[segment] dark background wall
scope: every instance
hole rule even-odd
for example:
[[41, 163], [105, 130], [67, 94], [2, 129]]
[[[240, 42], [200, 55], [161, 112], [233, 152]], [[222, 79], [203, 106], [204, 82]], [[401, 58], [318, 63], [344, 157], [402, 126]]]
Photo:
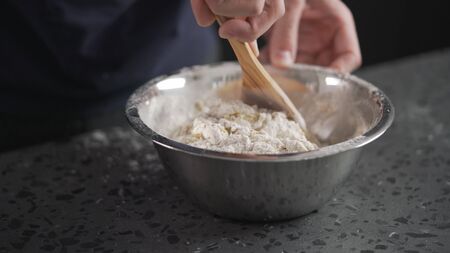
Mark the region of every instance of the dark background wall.
[[[377, 63], [437, 49], [445, 47], [450, 47], [450, 1], [444, 0], [409, 0], [343, 0], [352, 11], [355, 19], [363, 57], [363, 66], [366, 66]], [[224, 52], [224, 58], [228, 60], [235, 59], [227, 44], [222, 41]]]
[[353, 12], [356, 23], [365, 65], [376, 63], [440, 48], [450, 46], [450, 11], [449, 2], [445, 0], [433, 0], [429, 1], [425, 0], [420, 1], [412, 0], [343, 0]]

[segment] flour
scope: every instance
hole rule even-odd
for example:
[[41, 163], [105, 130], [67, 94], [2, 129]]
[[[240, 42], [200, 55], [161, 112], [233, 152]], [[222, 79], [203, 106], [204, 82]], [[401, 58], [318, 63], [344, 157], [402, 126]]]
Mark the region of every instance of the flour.
[[307, 140], [305, 134], [297, 123], [287, 118], [286, 113], [273, 111], [248, 105], [238, 100], [225, 101], [218, 98], [197, 101], [195, 105], [197, 112], [192, 121], [180, 127], [173, 133], [171, 137], [180, 142], [200, 148], [233, 153], [274, 154], [280, 153], [303, 152], [318, 149], [317, 145]]

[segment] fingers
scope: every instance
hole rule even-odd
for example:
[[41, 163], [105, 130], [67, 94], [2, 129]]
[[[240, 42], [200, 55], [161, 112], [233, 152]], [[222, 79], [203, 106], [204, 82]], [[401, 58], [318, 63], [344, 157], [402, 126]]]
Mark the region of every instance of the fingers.
[[[353, 17], [351, 11], [341, 1], [329, 0], [312, 0], [308, 2], [310, 8], [305, 10], [303, 17], [304, 21], [300, 31], [297, 61], [305, 63], [322, 65], [330, 67], [342, 72], [351, 72], [360, 66], [362, 61], [360, 49]], [[325, 22], [326, 19], [330, 20]]]
[[298, 34], [302, 9], [304, 8], [305, 2], [304, 0], [291, 0], [286, 2], [286, 11], [284, 16], [277, 21], [273, 27], [269, 43], [270, 60], [273, 65], [280, 67], [286, 67], [292, 64], [296, 58], [298, 41]]
[[[257, 40], [253, 40], [253, 41], [248, 42], [250, 47], [257, 58], [259, 55], [259, 50]], [[221, 18], [219, 15], [219, 24], [222, 26], [228, 20], [225, 18]], [[242, 18], [236, 18], [236, 20], [245, 20]], [[221, 31], [219, 28], [219, 36]]]
[[362, 59], [354, 21], [353, 17], [350, 11], [342, 2], [338, 1], [341, 6], [340, 7], [341, 21], [342, 23], [335, 36], [333, 49], [335, 57], [333, 61], [331, 62], [330, 67], [334, 68], [343, 72], [350, 72], [354, 70], [360, 66], [362, 62]]
[[352, 52], [348, 52], [340, 55], [336, 58], [332, 62], [329, 67], [333, 68], [341, 72], [350, 72], [354, 70], [360, 66], [361, 64], [361, 57], [359, 57]]
[[316, 60], [316, 64], [323, 66], [329, 66], [335, 58], [332, 51], [330, 50], [323, 50], [317, 54]]
[[297, 55], [296, 62], [300, 63], [309, 64], [317, 64], [316, 58], [317, 58], [315, 54], [300, 53]]
[[262, 13], [265, 6], [265, 0], [204, 0], [209, 7], [211, 11], [217, 15], [228, 17], [239, 17], [256, 16]]
[[236, 39], [243, 42], [248, 42], [257, 57], [259, 52], [256, 40], [270, 28], [276, 20], [283, 16], [285, 11], [284, 0], [191, 0], [192, 9], [197, 22], [201, 26], [210, 26], [215, 20], [216, 15], [218, 16], [229, 17], [229, 19], [222, 22], [219, 31], [219, 36], [226, 39]]
[[[219, 30], [219, 35], [223, 38], [234, 38], [241, 41], [245, 42], [254, 41], [268, 30], [274, 23], [278, 19], [283, 16], [285, 11], [284, 0], [266, 0], [265, 5], [262, 12], [258, 15], [254, 16], [250, 16], [244, 19], [233, 18], [228, 20], [222, 24]], [[243, 2], [248, 2], [246, 1], [240, 1]]]
[[215, 20], [215, 17], [204, 0], [191, 0], [191, 5], [193, 12], [195, 18], [198, 25], [205, 27], [209, 26], [213, 24]]

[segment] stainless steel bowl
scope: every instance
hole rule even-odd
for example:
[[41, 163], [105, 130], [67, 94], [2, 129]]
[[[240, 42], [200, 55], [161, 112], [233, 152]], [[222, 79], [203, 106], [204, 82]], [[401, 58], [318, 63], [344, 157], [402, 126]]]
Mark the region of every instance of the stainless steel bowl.
[[371, 84], [354, 76], [341, 74], [328, 69], [305, 65], [296, 65], [285, 71], [268, 67], [272, 75], [285, 77], [299, 81], [293, 85], [289, 82], [285, 86], [291, 99], [300, 108], [311, 131], [325, 146], [311, 152], [271, 155], [232, 154], [201, 149], [177, 142], [169, 138], [171, 131], [190, 118], [196, 100], [220, 89], [231, 81], [240, 79], [241, 74], [239, 66], [234, 63], [222, 63], [214, 65], [199, 66], [183, 69], [172, 75], [155, 78], [136, 90], [129, 99], [126, 108], [126, 114], [131, 126], [148, 140], [152, 140], [164, 165], [193, 200], [206, 210], [221, 216], [235, 219], [256, 220], [276, 220], [292, 218], [309, 213], [317, 209], [330, 198], [357, 163], [361, 147], [373, 141], [385, 132], [393, 121], [394, 111], [391, 102], [381, 91]]

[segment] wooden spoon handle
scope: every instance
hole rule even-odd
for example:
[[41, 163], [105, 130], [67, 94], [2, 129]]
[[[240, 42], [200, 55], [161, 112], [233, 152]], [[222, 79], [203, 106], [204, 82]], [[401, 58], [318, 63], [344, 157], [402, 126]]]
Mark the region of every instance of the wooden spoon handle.
[[[301, 127], [306, 132], [306, 124], [302, 116], [289, 98], [276, 82], [264, 68], [257, 58], [249, 44], [246, 42], [241, 42], [235, 39], [228, 39], [231, 46], [243, 71], [243, 86], [272, 100], [284, 109]], [[216, 19], [220, 25], [226, 21], [226, 17], [216, 16]]]
[[[259, 61], [250, 46], [248, 42], [242, 42], [235, 39], [230, 38], [228, 40], [240, 64], [241, 62], [242, 61], [247, 63], [250, 59], [252, 64], [259, 63], [260, 65]], [[227, 20], [227, 18], [222, 16], [216, 16], [216, 19], [220, 26], [221, 25]]]

